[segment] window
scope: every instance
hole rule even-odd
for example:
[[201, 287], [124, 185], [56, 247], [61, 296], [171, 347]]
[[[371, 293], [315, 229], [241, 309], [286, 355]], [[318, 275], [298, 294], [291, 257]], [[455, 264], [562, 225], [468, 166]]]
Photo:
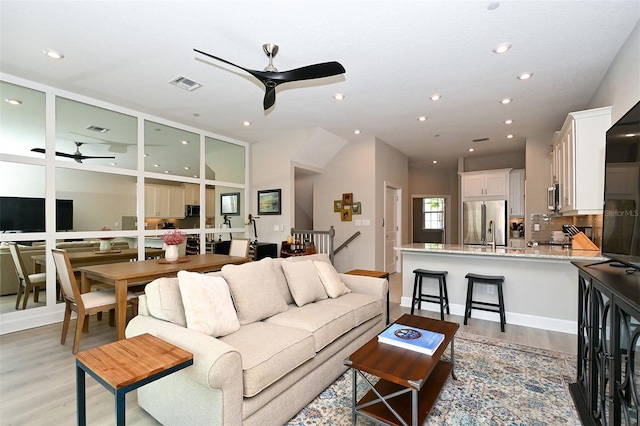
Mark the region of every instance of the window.
[[423, 198], [423, 230], [442, 230], [444, 227], [444, 216], [445, 198]]

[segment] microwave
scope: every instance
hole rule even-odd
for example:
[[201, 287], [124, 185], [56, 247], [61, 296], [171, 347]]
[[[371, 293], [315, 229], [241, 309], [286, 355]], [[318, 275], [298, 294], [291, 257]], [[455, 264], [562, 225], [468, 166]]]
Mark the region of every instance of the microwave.
[[185, 217], [189, 217], [200, 216], [200, 206], [198, 205], [186, 205], [185, 208]]
[[552, 211], [557, 212], [559, 209], [559, 184], [554, 184], [548, 188], [548, 209]]

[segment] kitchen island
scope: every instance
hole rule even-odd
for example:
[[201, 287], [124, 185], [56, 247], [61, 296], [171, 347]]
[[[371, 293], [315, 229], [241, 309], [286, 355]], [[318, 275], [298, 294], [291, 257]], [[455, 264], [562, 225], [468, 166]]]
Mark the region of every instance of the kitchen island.
[[[507, 325], [512, 324], [576, 334], [577, 330], [578, 286], [578, 269], [570, 262], [575, 261], [599, 262], [605, 260], [598, 251], [592, 251], [565, 249], [561, 246], [540, 246], [533, 248], [512, 248], [498, 247], [494, 250], [489, 246], [475, 246], [423, 243], [413, 243], [396, 248], [402, 255], [402, 272], [403, 286], [401, 305], [407, 307], [411, 305], [414, 275], [413, 269], [448, 270], [447, 283], [451, 314], [464, 316], [467, 282], [464, 276], [468, 273], [505, 276], [504, 295]], [[482, 284], [475, 284], [474, 299], [494, 303], [497, 299], [496, 294], [490, 293], [496, 287]], [[495, 313], [473, 310], [471, 321], [475, 318], [499, 322], [499, 315]], [[437, 283], [432, 280], [424, 280], [424, 291], [437, 295]], [[422, 301], [421, 309], [439, 311], [439, 305]]]

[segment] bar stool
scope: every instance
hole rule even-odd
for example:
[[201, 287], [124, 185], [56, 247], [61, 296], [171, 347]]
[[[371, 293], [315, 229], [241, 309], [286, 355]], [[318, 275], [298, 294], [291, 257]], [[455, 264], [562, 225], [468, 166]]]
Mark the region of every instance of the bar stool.
[[[422, 301], [427, 302], [438, 303], [440, 307], [441, 320], [444, 320], [444, 310], [446, 307], [446, 313], [450, 315], [449, 303], [446, 280], [447, 271], [436, 271], [420, 269], [416, 269], [412, 272], [415, 274], [411, 310], [411, 315], [413, 315], [415, 306], [417, 303], [419, 309]], [[438, 279], [439, 287], [439, 295], [427, 294], [423, 293], [422, 282], [423, 277]]]
[[[464, 321], [464, 325], [466, 325], [468, 320], [471, 316], [471, 310], [475, 309], [498, 313], [500, 314], [501, 332], [505, 331], [506, 318], [505, 313], [502, 285], [504, 281], [504, 276], [492, 276], [469, 273], [464, 277], [468, 279], [468, 284], [465, 309]], [[493, 303], [474, 301], [473, 298], [473, 282], [496, 285], [498, 292], [498, 303]]]

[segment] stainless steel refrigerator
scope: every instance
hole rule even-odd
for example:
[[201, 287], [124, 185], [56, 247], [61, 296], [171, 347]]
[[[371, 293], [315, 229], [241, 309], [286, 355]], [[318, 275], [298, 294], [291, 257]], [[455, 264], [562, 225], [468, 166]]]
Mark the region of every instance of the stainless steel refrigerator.
[[506, 200], [496, 200], [494, 201], [467, 201], [463, 203], [463, 243], [479, 245], [486, 244], [490, 244], [493, 238], [496, 246], [505, 246], [507, 241], [507, 206]]

